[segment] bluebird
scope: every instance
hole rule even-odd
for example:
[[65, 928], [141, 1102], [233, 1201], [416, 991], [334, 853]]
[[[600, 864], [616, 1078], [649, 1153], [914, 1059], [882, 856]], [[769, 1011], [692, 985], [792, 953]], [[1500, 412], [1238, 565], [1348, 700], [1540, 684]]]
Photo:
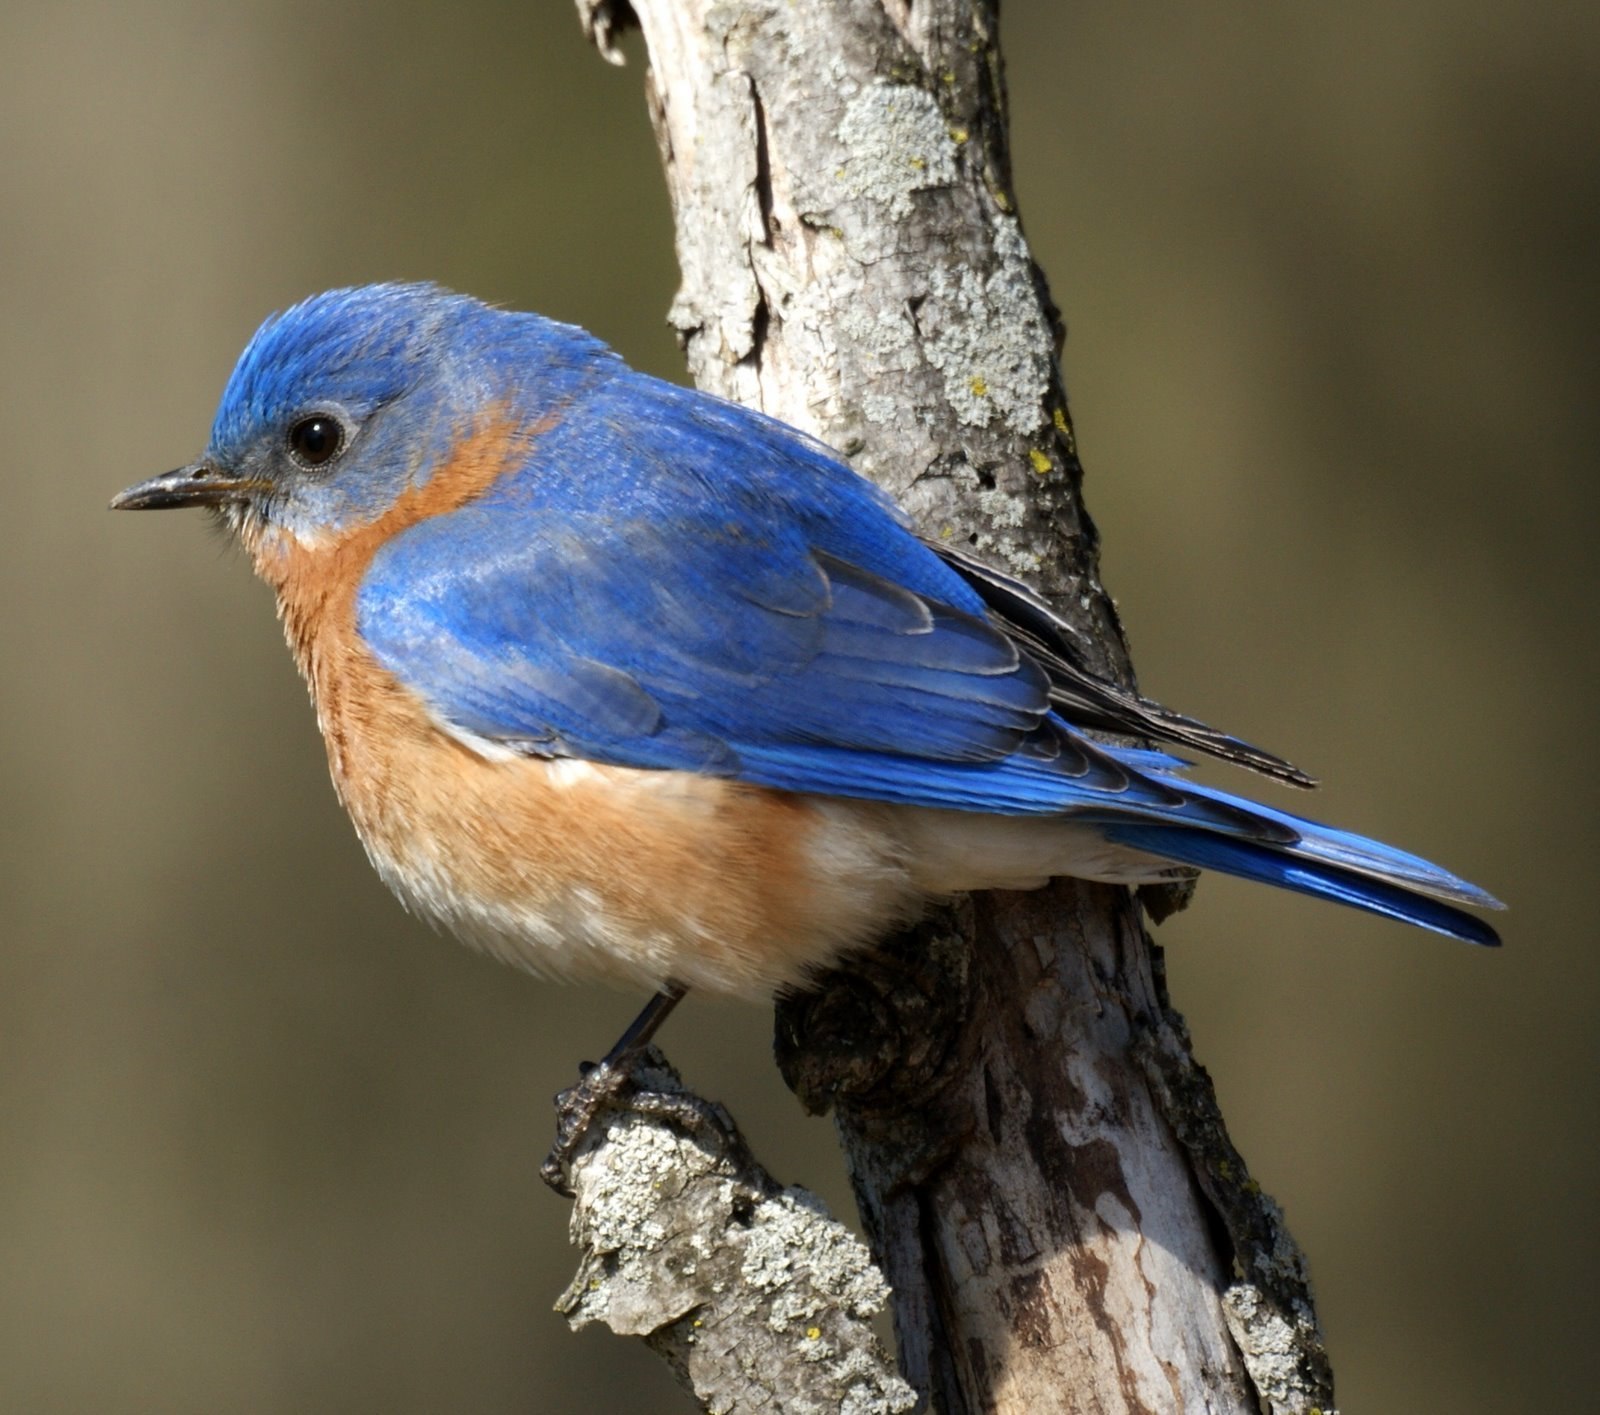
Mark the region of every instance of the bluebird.
[[200, 460], [122, 491], [113, 508], [211, 507], [274, 590], [290, 648], [311, 692], [337, 792], [379, 874], [409, 908], [467, 941], [541, 976], [607, 979], [659, 990], [622, 1049], [637, 1048], [686, 987], [753, 998], [795, 986], [954, 892], [1034, 888], [1059, 875], [1137, 886], [1214, 870], [1317, 896], [1487, 946], [1496, 932], [1462, 907], [1500, 907], [1485, 891], [1410, 853], [1191, 782], [1179, 756], [1090, 738], [1084, 728], [1214, 755], [1292, 784], [1313, 784], [1290, 764], [1091, 673], [1072, 628], [1029, 588], [955, 546], [920, 539], [891, 500], [822, 444], [760, 413], [637, 373], [586, 331], [425, 285], [385, 284], [325, 292], [267, 320], [237, 361]]

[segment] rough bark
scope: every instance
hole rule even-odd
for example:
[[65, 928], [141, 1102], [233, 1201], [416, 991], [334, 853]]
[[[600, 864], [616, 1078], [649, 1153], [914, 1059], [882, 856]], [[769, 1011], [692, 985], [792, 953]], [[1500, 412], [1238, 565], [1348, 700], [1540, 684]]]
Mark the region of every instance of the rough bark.
[[[576, 1328], [599, 1321], [619, 1334], [643, 1337], [708, 1410], [729, 1414], [753, 1410], [809, 1415], [890, 1415], [912, 1409], [917, 1398], [883, 1353], [869, 1322], [888, 1301], [888, 1289], [864, 1246], [803, 1189], [781, 1187], [755, 1162], [725, 1111], [707, 1106], [700, 1124], [686, 1130], [640, 1109], [606, 1114], [586, 1138], [573, 1164], [573, 1240], [585, 1252], [579, 1270], [556, 1306]], [[658, 1096], [685, 1096], [681, 1081], [655, 1053], [641, 1075]]]
[[[871, 1247], [892, 1287], [901, 1370], [935, 1411], [1302, 1412], [1331, 1407], [1331, 1382], [1299, 1253], [1227, 1139], [1210, 1085], [1166, 996], [1159, 958], [1127, 891], [1063, 882], [1032, 895], [982, 897], [946, 913], [779, 1008], [777, 1050], [787, 1080], [811, 1109], [834, 1108]], [[637, 20], [649, 50], [647, 93], [673, 200], [683, 283], [671, 313], [698, 385], [758, 407], [822, 438], [897, 497], [926, 536], [953, 540], [1033, 582], [1074, 620], [1086, 662], [1127, 682], [1132, 673], [1112, 605], [1096, 578], [1096, 536], [1079, 500], [1081, 474], [1057, 363], [1061, 325], [1023, 238], [1011, 189], [993, 0], [632, 0], [580, 0], [580, 15], [608, 58], [618, 24]]]

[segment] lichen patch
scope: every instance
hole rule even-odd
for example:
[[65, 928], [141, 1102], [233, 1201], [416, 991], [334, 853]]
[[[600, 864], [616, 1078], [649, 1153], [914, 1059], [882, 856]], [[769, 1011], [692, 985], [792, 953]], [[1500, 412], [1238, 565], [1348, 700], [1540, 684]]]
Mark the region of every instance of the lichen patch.
[[858, 92], [849, 102], [836, 134], [848, 155], [837, 176], [849, 194], [883, 204], [891, 218], [902, 219], [911, 214], [913, 192], [953, 185], [957, 176], [956, 149], [945, 118], [932, 96], [911, 85], [875, 83]]
[[1028, 437], [1046, 423], [1051, 370], [1048, 352], [1052, 344], [1034, 287], [1031, 260], [1017, 221], [1007, 217], [995, 223], [997, 268], [986, 280], [970, 269], [933, 271], [928, 300], [919, 319], [926, 357], [942, 374], [946, 398], [962, 423], [985, 428], [997, 416], [1011, 431]]

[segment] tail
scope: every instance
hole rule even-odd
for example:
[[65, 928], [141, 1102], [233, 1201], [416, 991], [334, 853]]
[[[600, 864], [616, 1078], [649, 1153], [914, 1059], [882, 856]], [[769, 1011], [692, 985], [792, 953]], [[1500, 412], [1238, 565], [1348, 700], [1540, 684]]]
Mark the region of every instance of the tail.
[[1437, 866], [1383, 844], [1288, 816], [1302, 835], [1298, 842], [1280, 846], [1233, 838], [1202, 828], [1125, 819], [1106, 821], [1101, 829], [1108, 840], [1164, 858], [1337, 902], [1483, 946], [1496, 947], [1501, 941], [1494, 928], [1446, 900], [1457, 900], [1480, 907], [1503, 908], [1498, 900]]
[[[947, 760], [800, 744], [741, 743], [738, 748], [741, 779], [781, 790], [875, 801], [895, 807], [926, 808], [949, 814], [1074, 827], [1066, 857], [1053, 852], [1062, 842], [1046, 831], [1038, 840], [1049, 847], [1043, 856], [1027, 853], [1002, 870], [988, 853], [950, 871], [945, 888], [1020, 888], [1013, 880], [1064, 874], [1121, 882], [1172, 877], [1158, 862], [1209, 869], [1331, 900], [1489, 947], [1500, 943], [1496, 932], [1464, 909], [1504, 907], [1486, 892], [1430, 862], [1393, 847], [1189, 781], [1181, 775], [1187, 763], [1160, 750], [1094, 744], [1052, 716], [1002, 760]], [[1083, 848], [1084, 835], [1124, 853], [1119, 860]]]

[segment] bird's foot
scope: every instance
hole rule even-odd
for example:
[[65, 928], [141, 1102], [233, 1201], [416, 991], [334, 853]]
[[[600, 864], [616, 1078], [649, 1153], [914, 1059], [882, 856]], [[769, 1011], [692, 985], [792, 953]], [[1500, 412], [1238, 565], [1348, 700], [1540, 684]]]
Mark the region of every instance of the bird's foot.
[[567, 1175], [579, 1145], [601, 1111], [611, 1106], [676, 1121], [692, 1131], [707, 1128], [707, 1104], [689, 1095], [642, 1082], [638, 1074], [641, 1063], [653, 1059], [648, 1046], [656, 1031], [684, 995], [683, 985], [669, 982], [653, 997], [600, 1063], [583, 1063], [579, 1083], [556, 1096], [557, 1126], [555, 1142], [540, 1169], [541, 1177], [556, 1192], [570, 1198], [573, 1194]]
[[556, 1095], [557, 1126], [555, 1140], [540, 1169], [540, 1176], [552, 1190], [570, 1199], [574, 1194], [568, 1175], [579, 1148], [598, 1116], [607, 1109], [617, 1109], [667, 1121], [696, 1136], [710, 1136], [719, 1146], [727, 1125], [714, 1104], [680, 1090], [665, 1089], [639, 1074], [660, 1064], [659, 1054], [643, 1047], [598, 1063], [583, 1063], [580, 1082]]

